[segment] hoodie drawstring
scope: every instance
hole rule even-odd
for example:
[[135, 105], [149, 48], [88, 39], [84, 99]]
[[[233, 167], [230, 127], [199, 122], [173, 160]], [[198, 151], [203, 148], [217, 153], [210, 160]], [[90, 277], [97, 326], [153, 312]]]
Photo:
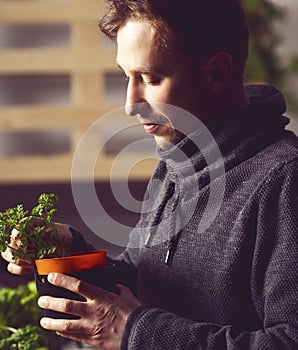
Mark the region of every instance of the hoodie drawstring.
[[165, 259], [165, 263], [166, 265], [170, 265], [172, 261], [173, 256], [176, 249], [179, 238], [182, 230], [180, 230], [176, 235], [176, 224], [177, 216], [176, 209], [178, 205], [180, 197], [178, 195], [176, 199], [173, 206], [170, 224], [169, 235], [168, 247]]
[[[175, 183], [171, 181], [168, 185], [166, 190], [162, 201], [158, 207], [156, 213], [152, 222], [150, 226], [149, 232], [147, 236], [144, 244], [146, 248], [149, 248], [156, 232], [159, 222], [160, 224], [162, 214], [167, 203], [174, 194], [175, 188]], [[177, 215], [175, 213], [179, 200], [179, 196], [176, 197], [173, 207], [171, 218], [169, 232], [169, 236], [168, 247], [165, 259], [165, 264], [170, 265], [172, 260], [172, 258], [176, 248], [181, 231], [175, 236], [176, 220]]]
[[174, 182], [170, 182], [166, 189], [164, 197], [162, 201], [159, 205], [153, 220], [150, 226], [149, 233], [145, 241], [145, 247], [148, 248], [150, 247], [152, 240], [156, 232], [157, 226], [160, 222], [161, 217], [166, 204], [171, 197], [173, 196], [175, 187], [175, 183]]

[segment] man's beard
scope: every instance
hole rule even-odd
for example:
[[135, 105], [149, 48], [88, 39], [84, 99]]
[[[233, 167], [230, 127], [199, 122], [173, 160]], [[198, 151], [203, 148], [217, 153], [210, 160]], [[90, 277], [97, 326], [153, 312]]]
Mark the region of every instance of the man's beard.
[[155, 142], [157, 146], [158, 147], [163, 150], [165, 150], [169, 149], [174, 145], [178, 144], [185, 136], [184, 134], [176, 130], [171, 128], [171, 136], [165, 138], [165, 136], [154, 136]]

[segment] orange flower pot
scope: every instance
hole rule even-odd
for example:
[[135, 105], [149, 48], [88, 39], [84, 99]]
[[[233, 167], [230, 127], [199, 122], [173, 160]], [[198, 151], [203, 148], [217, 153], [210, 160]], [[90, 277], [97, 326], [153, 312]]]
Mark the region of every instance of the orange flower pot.
[[41, 259], [35, 260], [35, 262], [38, 274], [43, 275], [47, 275], [52, 272], [67, 273], [76, 272], [84, 270], [93, 268], [97, 266], [105, 266], [106, 262], [106, 250], [95, 250], [93, 251], [89, 251], [73, 253], [70, 256], [59, 258]]
[[[106, 250], [96, 250], [94, 251], [89, 251], [73, 253], [71, 256], [60, 258], [56, 258], [35, 260], [37, 271], [35, 277], [38, 294], [40, 296], [44, 295], [81, 301], [87, 301], [82, 296], [66, 289], [52, 285], [47, 279], [47, 275], [52, 272], [58, 272], [72, 276], [109, 291], [116, 292], [115, 283], [115, 265], [106, 262]], [[69, 319], [74, 319], [78, 318], [77, 316], [63, 313], [52, 310], [41, 309], [41, 314], [45, 317]]]

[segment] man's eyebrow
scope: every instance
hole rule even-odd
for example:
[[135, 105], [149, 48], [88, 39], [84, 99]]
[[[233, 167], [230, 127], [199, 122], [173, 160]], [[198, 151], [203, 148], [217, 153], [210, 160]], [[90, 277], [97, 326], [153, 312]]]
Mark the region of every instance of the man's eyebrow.
[[[131, 72], [133, 73], [142, 74], [150, 74], [163, 75], [167, 75], [167, 71], [168, 70], [157, 67], [151, 66], [142, 66], [134, 68]], [[116, 62], [118, 67], [123, 71], [125, 71], [124, 70], [116, 60]]]

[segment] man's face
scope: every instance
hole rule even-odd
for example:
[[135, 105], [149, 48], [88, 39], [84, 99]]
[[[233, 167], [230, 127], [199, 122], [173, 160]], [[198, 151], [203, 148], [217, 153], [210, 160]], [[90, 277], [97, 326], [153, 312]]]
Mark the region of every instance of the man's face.
[[[158, 146], [164, 148], [170, 143], [176, 143], [182, 138], [181, 133], [176, 130], [191, 131], [194, 125], [185, 126], [186, 120], [181, 120], [183, 116], [178, 117], [177, 113], [167, 113], [165, 108], [159, 108], [164, 104], [177, 106], [184, 109], [198, 117], [201, 111], [199, 106], [198, 99], [204, 101], [204, 89], [203, 79], [197, 79], [198, 71], [195, 72], [189, 63], [177, 55], [172, 55], [161, 51], [157, 43], [156, 34], [151, 25], [145, 21], [128, 21], [124, 26], [119, 29], [117, 37], [117, 60], [118, 64], [127, 77], [128, 82], [126, 100], [126, 114], [137, 117], [144, 126], [145, 131], [153, 135]], [[179, 127], [184, 123], [183, 128]]]

